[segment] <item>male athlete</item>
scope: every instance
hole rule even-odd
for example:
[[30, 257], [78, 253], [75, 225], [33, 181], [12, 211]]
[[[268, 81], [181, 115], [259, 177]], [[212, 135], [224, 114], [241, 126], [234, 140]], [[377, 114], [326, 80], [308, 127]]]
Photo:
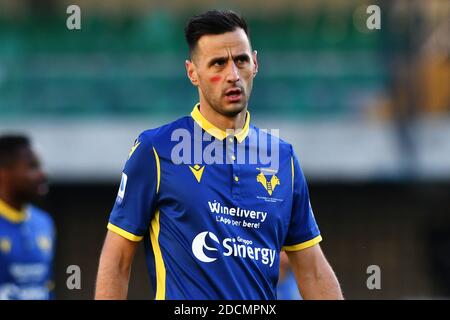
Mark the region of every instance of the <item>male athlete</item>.
[[[209, 11], [190, 19], [185, 29], [185, 34], [190, 51], [190, 60], [186, 61], [187, 76], [199, 92], [199, 101], [190, 115], [158, 128], [146, 131], [139, 136], [129, 154], [114, 207], [110, 215], [107, 234], [100, 260], [96, 289], [96, 299], [123, 299], [127, 297], [130, 269], [138, 242], [144, 240], [149, 274], [158, 299], [276, 299], [276, 288], [279, 270], [279, 253], [283, 250], [288, 253], [302, 297], [306, 299], [341, 299], [342, 295], [338, 282], [319, 245], [321, 236], [310, 205], [306, 182], [291, 145], [251, 125], [247, 108], [254, 78], [258, 69], [256, 50], [252, 52], [246, 22], [232, 11]], [[273, 163], [267, 163], [262, 155], [275, 154]]]
[[8, 135], [0, 136], [0, 300], [41, 300], [53, 298], [52, 266], [54, 251], [54, 229], [50, 215], [28, 203], [46, 194], [48, 189], [45, 175], [42, 171], [37, 157], [31, 148], [29, 140], [25, 136]]

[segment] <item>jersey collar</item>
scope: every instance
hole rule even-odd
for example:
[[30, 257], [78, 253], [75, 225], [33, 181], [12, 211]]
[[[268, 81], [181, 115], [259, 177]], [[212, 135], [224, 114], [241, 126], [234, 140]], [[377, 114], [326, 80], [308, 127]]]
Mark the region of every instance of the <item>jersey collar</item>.
[[[201, 113], [199, 109], [200, 104], [198, 102], [194, 107], [193, 112], [192, 110], [191, 115], [195, 122], [210, 135], [215, 137], [216, 139], [223, 140], [229, 135], [231, 134], [218, 128], [208, 121]], [[243, 142], [248, 135], [249, 132], [250, 114], [247, 110], [246, 118], [244, 126], [241, 130], [236, 130], [237, 133], [234, 135], [239, 143]]]
[[19, 223], [24, 221], [27, 217], [27, 213], [25, 209], [24, 209], [20, 211], [12, 207], [2, 200], [0, 198], [0, 216], [11, 222], [15, 223]]

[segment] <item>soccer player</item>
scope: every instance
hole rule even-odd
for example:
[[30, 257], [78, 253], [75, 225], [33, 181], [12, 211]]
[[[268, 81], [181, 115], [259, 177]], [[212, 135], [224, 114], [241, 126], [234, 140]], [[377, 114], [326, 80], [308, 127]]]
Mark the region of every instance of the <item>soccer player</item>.
[[[252, 51], [246, 22], [238, 15], [230, 11], [209, 11], [190, 19], [185, 29], [185, 34], [190, 51], [190, 59], [185, 62], [188, 77], [199, 93], [199, 103], [195, 105], [190, 115], [158, 128], [145, 131], [137, 138], [128, 156], [115, 204], [109, 218], [108, 231], [100, 259], [95, 295], [97, 299], [125, 299], [127, 294], [131, 264], [138, 242], [144, 240], [148, 269], [156, 299], [276, 299], [276, 288], [279, 270], [279, 253], [283, 250], [288, 253], [303, 299], [341, 299], [342, 295], [338, 282], [318, 243], [322, 239], [310, 205], [307, 185], [297, 158], [290, 144], [251, 125], [248, 104], [254, 78], [258, 70], [257, 53]], [[269, 163], [261, 155], [277, 154]]]
[[52, 219], [47, 213], [28, 203], [46, 194], [48, 189], [45, 175], [40, 166], [39, 160], [32, 149], [29, 140], [25, 136], [6, 135], [0, 137], [0, 300], [43, 300], [53, 298], [52, 266], [54, 253], [54, 241], [55, 237]]

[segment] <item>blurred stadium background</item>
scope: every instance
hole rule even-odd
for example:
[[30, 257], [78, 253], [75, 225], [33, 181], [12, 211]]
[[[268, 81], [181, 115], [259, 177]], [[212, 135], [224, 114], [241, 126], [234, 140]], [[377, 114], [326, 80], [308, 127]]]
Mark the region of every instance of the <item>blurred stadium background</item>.
[[[340, 280], [346, 297], [350, 299], [450, 298], [450, 0], [363, 1], [345, 0], [211, 1], [175, 1], [1, 0], [0, 5], [0, 132], [26, 132], [34, 140], [51, 178], [51, 193], [41, 205], [52, 213], [58, 229], [57, 257], [55, 266], [57, 299], [89, 299], [93, 297], [95, 275], [108, 216], [117, 192], [121, 170], [129, 149], [139, 132], [188, 114], [196, 100], [196, 92], [185, 77], [184, 60], [188, 56], [182, 29], [189, 16], [211, 8], [229, 8], [243, 13], [250, 25], [253, 45], [258, 51], [260, 68], [250, 105], [253, 123], [263, 128], [281, 128], [281, 136], [294, 144], [309, 183], [313, 206], [324, 237], [322, 245]], [[130, 298], [152, 298], [142, 252], [140, 251], [132, 273]], [[66, 28], [66, 7], [71, 4], [80, 5], [82, 17], [82, 30], [72, 32]], [[82, 290], [66, 289], [66, 266], [78, 264], [82, 271]], [[381, 30], [369, 31], [366, 27], [366, 7], [377, 3], [381, 8]], [[366, 268], [373, 263], [381, 267], [381, 290], [368, 290]]]

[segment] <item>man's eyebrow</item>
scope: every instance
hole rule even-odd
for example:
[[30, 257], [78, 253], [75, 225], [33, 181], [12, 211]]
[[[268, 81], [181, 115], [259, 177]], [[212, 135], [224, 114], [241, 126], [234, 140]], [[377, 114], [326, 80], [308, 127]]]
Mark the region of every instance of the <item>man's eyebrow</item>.
[[217, 57], [213, 58], [208, 62], [208, 66], [211, 66], [218, 62], [226, 62], [228, 60], [228, 56], [225, 56], [221, 57]]
[[[226, 62], [229, 58], [228, 56], [225, 56], [221, 57], [217, 57], [213, 58], [209, 61], [208, 66], [211, 66], [218, 62]], [[233, 60], [238, 60], [240, 59], [248, 61], [250, 60], [250, 56], [246, 53], [243, 53], [233, 56]]]
[[246, 53], [241, 53], [243, 54], [239, 54], [235, 56], [233, 56], [233, 60], [246, 60], [246, 61], [250, 60], [250, 56]]

